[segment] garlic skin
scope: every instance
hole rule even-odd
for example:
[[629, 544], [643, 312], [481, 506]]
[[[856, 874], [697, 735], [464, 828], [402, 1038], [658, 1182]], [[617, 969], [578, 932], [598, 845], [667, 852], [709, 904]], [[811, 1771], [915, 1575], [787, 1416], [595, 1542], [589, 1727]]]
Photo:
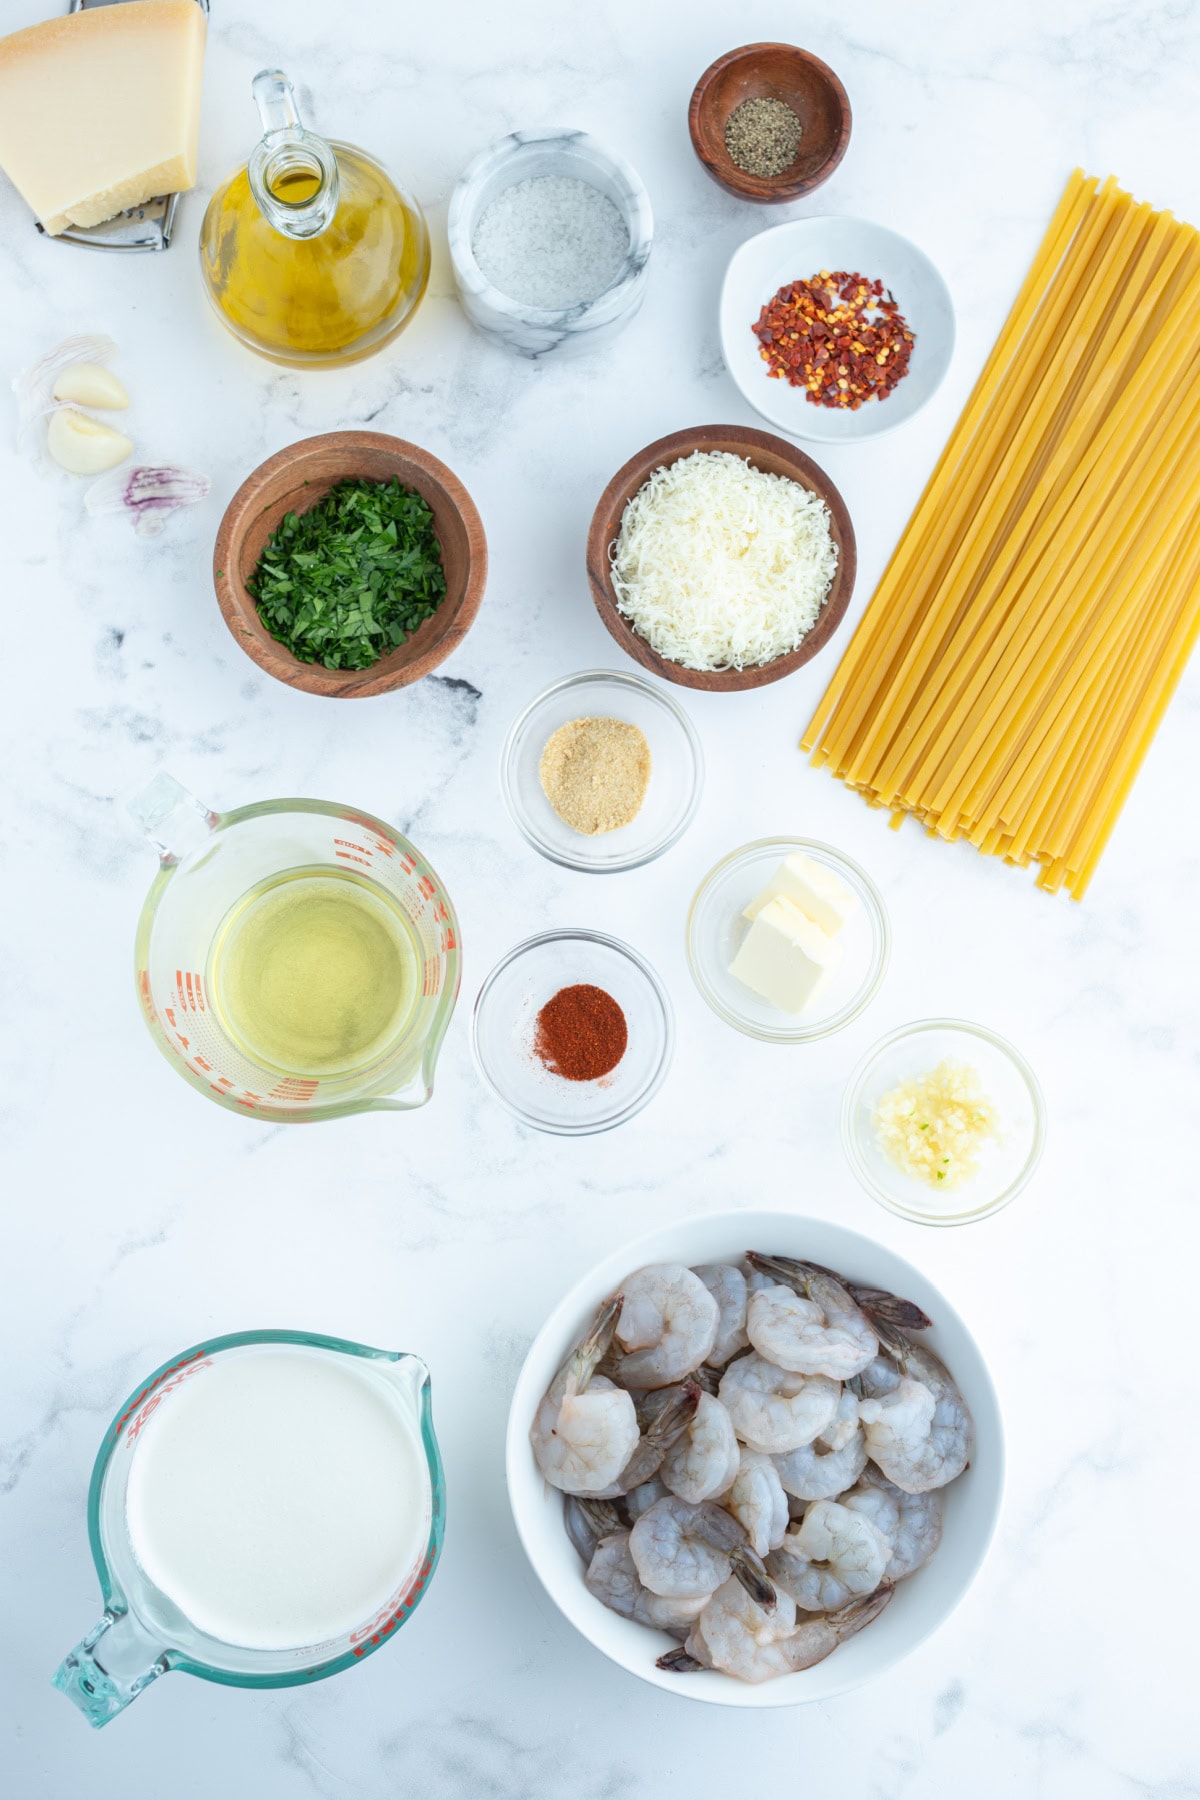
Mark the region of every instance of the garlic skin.
[[63, 406], [50, 415], [47, 426], [47, 449], [54, 461], [69, 473], [82, 476], [97, 475], [114, 468], [132, 454], [133, 443], [127, 436], [71, 406]]
[[209, 478], [199, 472], [175, 465], [140, 465], [106, 474], [88, 490], [84, 498], [86, 510], [93, 516], [124, 512], [141, 538], [160, 536], [172, 512], [202, 502], [208, 495], [212, 486]]
[[53, 397], [57, 402], [78, 404], [104, 410], [126, 410], [129, 404], [129, 396], [123, 384], [110, 370], [95, 362], [78, 362], [65, 369], [58, 377], [53, 386]]

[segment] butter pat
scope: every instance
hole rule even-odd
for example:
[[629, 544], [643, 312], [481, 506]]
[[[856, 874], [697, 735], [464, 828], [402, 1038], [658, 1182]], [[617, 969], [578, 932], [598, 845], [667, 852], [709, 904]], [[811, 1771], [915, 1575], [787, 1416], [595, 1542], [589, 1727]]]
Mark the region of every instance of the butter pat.
[[0, 164], [51, 236], [72, 226], [93, 226], [156, 196], [191, 188], [195, 182], [206, 19], [196, 0], [125, 0], [55, 18], [0, 39]]
[[770, 901], [778, 897], [786, 897], [810, 920], [831, 935], [839, 932], [858, 906], [857, 898], [828, 866], [805, 854], [793, 853], [785, 859], [766, 886], [744, 909], [744, 917], [752, 921]]
[[789, 1014], [804, 1011], [823, 986], [840, 959], [840, 947], [836, 940], [814, 923], [788, 897], [781, 895], [767, 900], [754, 917], [749, 930], [730, 967], [730, 973], [774, 1007]]

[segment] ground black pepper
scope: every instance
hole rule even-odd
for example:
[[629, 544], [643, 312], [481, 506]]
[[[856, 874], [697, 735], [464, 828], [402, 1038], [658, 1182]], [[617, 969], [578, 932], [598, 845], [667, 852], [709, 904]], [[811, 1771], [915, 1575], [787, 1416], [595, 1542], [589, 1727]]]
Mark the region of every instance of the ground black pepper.
[[769, 179], [783, 173], [794, 162], [802, 134], [801, 122], [793, 109], [782, 100], [765, 96], [743, 100], [730, 114], [725, 125], [724, 140], [726, 149], [732, 161], [744, 173], [763, 179]]

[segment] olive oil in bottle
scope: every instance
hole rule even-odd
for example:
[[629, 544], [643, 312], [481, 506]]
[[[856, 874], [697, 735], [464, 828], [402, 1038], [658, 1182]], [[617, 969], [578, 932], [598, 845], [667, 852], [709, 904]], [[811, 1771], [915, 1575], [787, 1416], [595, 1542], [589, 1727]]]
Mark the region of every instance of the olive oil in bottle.
[[359, 875], [322, 866], [293, 869], [255, 885], [235, 903], [217, 931], [210, 954], [207, 986], [220, 1024], [234, 1045], [253, 1061], [286, 1075], [310, 1079], [345, 1075], [366, 1068], [387, 1054], [405, 1031], [420, 991], [420, 951], [406, 914], [387, 891]]
[[374, 351], [392, 338], [409, 319], [426, 290], [430, 261], [428, 232], [419, 207], [371, 156], [353, 145], [325, 140], [301, 125], [289, 81], [280, 71], [263, 71], [253, 84], [265, 134], [248, 161], [214, 192], [201, 227], [200, 251], [205, 287], [222, 320], [246, 345], [275, 360], [304, 365], [349, 362]]

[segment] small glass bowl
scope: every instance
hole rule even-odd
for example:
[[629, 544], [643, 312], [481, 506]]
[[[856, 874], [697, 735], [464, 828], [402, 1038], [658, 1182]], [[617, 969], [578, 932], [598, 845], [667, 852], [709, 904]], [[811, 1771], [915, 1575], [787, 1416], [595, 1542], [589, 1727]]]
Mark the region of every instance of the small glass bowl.
[[[678, 841], [695, 816], [703, 787], [703, 758], [698, 735], [680, 706], [664, 691], [636, 675], [594, 669], [573, 675], [548, 687], [515, 720], [501, 754], [500, 775], [502, 793], [512, 819], [526, 840], [545, 857], [559, 865], [589, 872], [608, 873], [636, 868], [654, 859]], [[563, 724], [584, 717], [614, 717], [640, 728], [652, 753], [650, 782], [640, 811], [629, 825], [592, 837], [577, 832], [557, 815], [543, 791], [539, 773], [542, 754], [550, 737]]]
[[[627, 944], [597, 932], [573, 929], [545, 932], [519, 943], [496, 965], [479, 991], [472, 1022], [472, 1045], [479, 1072], [499, 1102], [519, 1120], [542, 1131], [569, 1137], [607, 1131], [634, 1117], [660, 1089], [670, 1064], [674, 1040], [673, 1016], [667, 993], [651, 966]], [[608, 1075], [592, 1081], [571, 1081], [548, 1071], [533, 1053], [533, 1038], [538, 1011], [562, 987], [588, 983], [606, 990], [622, 1009], [628, 1026], [628, 1044], [623, 1058]]]
[[[710, 871], [695, 894], [687, 920], [686, 945], [691, 974], [703, 998], [722, 1019], [742, 1032], [766, 1042], [793, 1044], [814, 1041], [840, 1030], [862, 1012], [877, 992], [888, 965], [891, 934], [882, 898], [868, 875], [844, 854], [822, 842], [789, 836], [754, 841], [730, 853]], [[860, 904], [841, 932], [843, 955], [827, 987], [804, 1013], [790, 1015], [770, 1005], [728, 971], [747, 929], [742, 909], [761, 891], [786, 857], [799, 851], [828, 866], [856, 896]]]
[[[933, 1019], [908, 1024], [881, 1039], [857, 1066], [845, 1090], [841, 1118], [843, 1146], [854, 1173], [868, 1193], [891, 1212], [917, 1223], [950, 1226], [973, 1222], [1003, 1209], [1027, 1184], [1041, 1159], [1045, 1137], [1045, 1108], [1040, 1086], [1030, 1066], [1011, 1044], [988, 1029], [963, 1020]], [[975, 1068], [983, 1090], [999, 1113], [1000, 1138], [982, 1149], [978, 1173], [963, 1184], [941, 1191], [903, 1173], [885, 1156], [875, 1137], [874, 1118], [880, 1099], [897, 1085], [931, 1071], [945, 1059]]]

